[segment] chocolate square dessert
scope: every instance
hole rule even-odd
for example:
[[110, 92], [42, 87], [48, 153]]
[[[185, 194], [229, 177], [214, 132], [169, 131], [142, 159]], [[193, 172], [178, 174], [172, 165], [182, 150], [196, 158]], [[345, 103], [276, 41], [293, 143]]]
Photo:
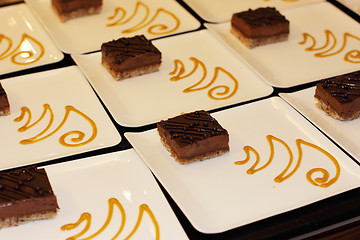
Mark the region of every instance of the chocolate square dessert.
[[46, 173], [45, 169], [39, 169], [35, 167], [29, 167], [7, 172], [0, 172], [0, 227], [6, 227], [15, 226], [29, 221], [52, 218], [55, 217], [58, 209], [57, 199], [53, 192]]
[[317, 107], [323, 110], [330, 116], [335, 119], [346, 121], [352, 120], [358, 118], [360, 115], [360, 71], [350, 73], [322, 80], [316, 85], [315, 95], [314, 96], [317, 101]]
[[161, 61], [162, 56], [160, 51], [143, 35], [138, 35], [133, 37], [127, 38], [122, 38], [105, 43], [103, 43], [101, 47], [102, 55], [102, 62], [103, 66], [107, 69], [116, 80], [121, 80], [153, 72], [158, 71]]
[[10, 114], [10, 107], [6, 92], [5, 91], [0, 82], [0, 116], [5, 116]]
[[196, 111], [191, 113], [183, 114], [167, 120], [163, 120], [157, 123], [157, 129], [160, 137], [163, 144], [179, 164], [187, 164], [196, 161], [200, 161], [221, 155], [229, 151], [229, 134], [207, 111], [202, 110], [200, 111]]
[[253, 10], [249, 9], [248, 11], [239, 12], [232, 15], [231, 24], [231, 33], [236, 37], [246, 46], [251, 49], [252, 48], [263, 45], [287, 40], [289, 33], [289, 21], [279, 12], [275, 8], [271, 7], [264, 8], [260, 8]]
[[59, 16], [62, 22], [63, 21], [64, 22], [70, 19], [76, 18], [88, 15], [100, 13], [102, 6], [102, 0], [51, 0], [53, 8]]

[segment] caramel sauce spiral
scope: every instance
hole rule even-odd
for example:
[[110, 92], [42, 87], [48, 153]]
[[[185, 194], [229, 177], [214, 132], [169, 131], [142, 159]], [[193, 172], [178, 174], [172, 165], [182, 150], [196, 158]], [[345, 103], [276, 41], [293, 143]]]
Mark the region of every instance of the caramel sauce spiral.
[[[340, 166], [336, 159], [329, 153], [323, 149], [316, 145], [305, 141], [301, 139], [296, 139], [296, 144], [299, 155], [294, 168], [289, 172], [290, 167], [293, 165], [293, 154], [289, 146], [282, 140], [278, 138], [268, 134], [266, 138], [270, 147], [270, 156], [267, 162], [261, 167], [257, 167], [260, 161], [260, 155], [255, 149], [250, 146], [246, 146], [243, 148], [246, 154], [245, 160], [235, 162], [236, 165], [242, 165], [247, 163], [250, 159], [250, 152], [254, 153], [256, 157], [255, 163], [247, 170], [247, 174], [253, 174], [264, 169], [269, 166], [273, 159], [275, 151], [273, 141], [277, 141], [285, 147], [289, 155], [289, 159], [288, 163], [286, 167], [279, 175], [275, 177], [274, 181], [280, 183], [284, 181], [289, 178], [297, 171], [301, 164], [303, 153], [302, 145], [310, 147], [320, 152], [330, 159], [334, 165], [336, 170], [335, 176], [329, 180], [330, 173], [325, 169], [321, 168], [314, 168], [307, 172], [306, 177], [309, 182], [315, 186], [326, 188], [335, 183], [340, 175]], [[313, 173], [321, 173], [323, 177], [313, 178]]]
[[[90, 118], [86, 115], [72, 106], [69, 105], [65, 107], [65, 114], [62, 121], [54, 130], [47, 134], [46, 134], [49, 130], [53, 123], [54, 119], [54, 114], [49, 104], [44, 104], [43, 107], [44, 109], [41, 115], [35, 122], [31, 123], [32, 117], [32, 113], [28, 107], [22, 107], [20, 116], [14, 119], [14, 122], [21, 122], [25, 118], [26, 114], [28, 117], [24, 125], [17, 130], [20, 132], [24, 132], [38, 124], [42, 121], [48, 112], [50, 116], [49, 121], [44, 129], [39, 133], [33, 137], [26, 139], [20, 141], [20, 144], [26, 145], [35, 143], [43, 140], [53, 135], [60, 130], [67, 121], [69, 116], [70, 112], [74, 112], [89, 122], [92, 128], [92, 133], [90, 137], [85, 141], [83, 141], [85, 137], [85, 133], [78, 130], [70, 131], [62, 135], [59, 139], [59, 143], [64, 146], [69, 147], [75, 147], [85, 145], [94, 140], [97, 135], [97, 128], [95, 122]], [[71, 143], [66, 143], [66, 138], [70, 136], [73, 135], [77, 136], [70, 139]]]
[[[105, 26], [109, 27], [127, 24], [138, 15], [141, 8], [145, 10], [145, 15], [141, 21], [134, 26], [129, 28], [122, 31], [123, 34], [129, 34], [140, 30], [144, 28], [148, 27], [147, 32], [154, 35], [159, 35], [168, 34], [177, 30], [180, 25], [180, 21], [175, 14], [163, 8], [158, 8], [153, 16], [149, 19], [150, 15], [150, 11], [149, 7], [145, 4], [139, 1], [136, 5], [134, 12], [130, 16], [129, 18], [125, 19], [126, 14], [126, 10], [120, 7], [116, 8], [113, 15], [107, 18], [110, 20], [115, 20]], [[151, 26], [152, 23], [158, 18], [160, 14], [164, 14], [170, 17], [170, 19], [174, 21], [175, 25], [171, 28], [165, 24], [156, 24]], [[118, 18], [117, 20], [114, 19]]]
[[[119, 225], [119, 229], [116, 233], [111, 239], [113, 240], [117, 238], [121, 233], [125, 227], [126, 219], [126, 213], [124, 208], [120, 202], [115, 198], [108, 199], [108, 204], [109, 208], [107, 217], [104, 223], [101, 228], [91, 235], [85, 238], [82, 238], [82, 240], [89, 240], [94, 238], [99, 235], [107, 228], [111, 221], [114, 211], [115, 205], [120, 212], [122, 219], [121, 223]], [[62, 231], [67, 231], [72, 230], [78, 227], [82, 222], [86, 221], [85, 227], [77, 234], [66, 239], [69, 240], [75, 240], [87, 233], [90, 228], [91, 224], [91, 220], [92, 216], [89, 212], [83, 212], [77, 222], [64, 225], [61, 228]], [[139, 206], [139, 214], [136, 223], [134, 227], [128, 236], [124, 238], [126, 240], [131, 238], [135, 233], [138, 229], [142, 220], [144, 212], [148, 214], [154, 224], [156, 236], [155, 239], [158, 240], [160, 239], [160, 229], [157, 221], [153, 213], [146, 203]]]
[[[37, 61], [44, 55], [45, 51], [43, 45], [37, 40], [29, 35], [24, 33], [18, 46], [11, 51], [13, 44], [12, 39], [0, 33], [0, 46], [4, 40], [6, 42], [7, 46], [4, 52], [0, 53], [0, 61], [9, 57], [10, 57], [12, 63], [19, 65], [25, 65], [33, 63]], [[40, 49], [37, 51], [33, 49]]]
[[[200, 65], [203, 75], [199, 81], [183, 90], [184, 93], [187, 93], [196, 91], [200, 91], [209, 88], [211, 89], [208, 92], [208, 97], [215, 100], [221, 100], [230, 98], [235, 95], [238, 89], [238, 82], [233, 75], [221, 67], [214, 67], [214, 74], [211, 80], [205, 85], [199, 88], [199, 85], [203, 83], [206, 78], [207, 74], [207, 69], [204, 63], [196, 58], [190, 57], [189, 59], [194, 62], [194, 67], [189, 73], [185, 74], [185, 67], [183, 62], [179, 59], [175, 59], [174, 62], [175, 67], [173, 71], [168, 74], [171, 75], [175, 75], [170, 78], [171, 81], [177, 81], [182, 79], [187, 78], [194, 74]], [[210, 88], [214, 84], [218, 78], [220, 72], [226, 75], [228, 79], [232, 81], [234, 86], [232, 92], [230, 87], [226, 85], [220, 85]]]

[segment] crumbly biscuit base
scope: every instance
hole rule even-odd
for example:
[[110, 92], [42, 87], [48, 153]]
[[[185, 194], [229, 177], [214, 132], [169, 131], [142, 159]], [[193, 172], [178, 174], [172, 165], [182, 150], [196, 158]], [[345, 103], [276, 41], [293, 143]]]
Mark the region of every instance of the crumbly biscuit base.
[[171, 155], [178, 163], [183, 165], [188, 164], [195, 162], [203, 161], [208, 159], [217, 157], [229, 152], [229, 149], [221, 149], [210, 152], [193, 157], [195, 158], [187, 159], [182, 159], [177, 156], [177, 155], [166, 142], [164, 139], [164, 138], [159, 135], [161, 140], [162, 145], [164, 146]]
[[125, 79], [150, 73], [155, 72], [159, 70], [160, 64], [156, 64], [144, 66], [134, 69], [118, 72], [112, 69], [109, 63], [103, 59], [102, 60], [102, 64], [110, 73], [114, 78], [115, 80], [119, 81]]
[[85, 9], [81, 9], [67, 13], [60, 13], [57, 8], [53, 5], [53, 8], [56, 12], [62, 22], [64, 22], [68, 20], [85, 16], [90, 15], [96, 14], [100, 12], [102, 8], [102, 6], [86, 8]]
[[18, 226], [18, 225], [26, 223], [30, 221], [41, 220], [54, 218], [57, 214], [57, 212], [52, 211], [48, 211], [46, 212], [31, 214], [26, 216], [20, 217], [9, 217], [4, 219], [0, 219], [0, 229], [6, 227]]
[[0, 116], [6, 116], [10, 114], [10, 108], [8, 107], [9, 108], [5, 108], [1, 110], [0, 111]]
[[326, 114], [335, 119], [337, 119], [343, 121], [350, 121], [356, 119], [360, 117], [360, 111], [357, 112], [352, 115], [353, 116], [348, 117], [342, 116], [336, 112], [333, 108], [322, 101], [322, 100], [315, 98], [316, 102], [316, 106], [320, 109], [324, 111]]
[[280, 34], [272, 36], [267, 37], [251, 38], [245, 36], [242, 32], [237, 29], [233, 27], [231, 27], [230, 32], [237, 38], [247, 47], [251, 49], [256, 47], [273, 43], [281, 42], [283, 41], [287, 41], [288, 39], [289, 34], [287, 33]]

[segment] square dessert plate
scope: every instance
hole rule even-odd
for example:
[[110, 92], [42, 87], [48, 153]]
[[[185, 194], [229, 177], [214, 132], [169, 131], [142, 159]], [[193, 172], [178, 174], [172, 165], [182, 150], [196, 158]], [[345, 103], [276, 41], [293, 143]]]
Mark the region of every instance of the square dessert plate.
[[[232, 49], [240, 56], [272, 86], [283, 88], [294, 86], [337, 75], [358, 70], [360, 63], [358, 56], [360, 41], [360, 24], [327, 1], [320, 3], [306, 5], [281, 11], [290, 22], [290, 35], [287, 41], [266, 45], [250, 49], [246, 47], [235, 37], [230, 32], [230, 22], [219, 24], [206, 24], [206, 27], [216, 36]], [[307, 36], [305, 42], [303, 35]]]
[[[274, 90], [267, 84], [241, 60], [206, 30], [202, 30], [167, 38], [154, 40], [153, 44], [162, 52], [162, 61], [159, 71], [120, 81], [116, 81], [106, 69], [101, 65], [101, 52], [83, 55], [72, 54], [73, 58], [90, 82], [116, 121], [121, 125], [135, 127], [149, 124], [182, 112], [188, 112], [200, 108], [208, 110], [269, 95]], [[171, 77], [176, 77], [181, 70], [184, 70], [183, 78], [172, 82]], [[184, 68], [180, 69], [182, 63]]]
[[0, 20], [1, 24], [0, 35], [0, 75], [25, 69], [57, 62], [62, 60], [64, 56], [62, 52], [57, 48], [41, 25], [31, 12], [26, 5], [23, 3], [0, 8]]
[[360, 14], [360, 2], [357, 0], [336, 0], [345, 6], [350, 9], [354, 12], [358, 14]]
[[2, 136], [0, 140], [1, 154], [0, 169], [11, 168], [40, 162], [115, 145], [121, 141], [121, 137], [86, 79], [76, 66], [69, 67], [1, 80], [1, 83], [7, 94], [10, 105], [11, 115], [0, 117], [0, 131]]
[[[249, 223], [292, 210], [360, 186], [360, 167], [354, 160], [349, 157], [282, 99], [278, 97], [273, 97], [211, 114], [229, 132], [230, 142], [230, 152], [219, 157], [186, 165], [180, 165], [171, 156], [161, 142], [156, 129], [140, 133], [126, 133], [125, 137], [129, 140], [133, 147], [173, 198], [195, 228], [201, 232], [210, 233], [216, 233], [242, 226]], [[255, 154], [251, 151], [249, 162], [239, 163], [247, 158], [244, 149], [253, 148], [259, 155], [259, 161], [257, 167]], [[323, 186], [317, 186], [313, 180], [319, 180], [326, 172], [330, 176]], [[274, 157], [268, 165], [272, 152]]]
[[[80, 237], [88, 239], [104, 225], [109, 213], [113, 213], [108, 225], [99, 234], [95, 239], [112, 239], [123, 223], [124, 227], [117, 239], [125, 239], [134, 228], [141, 209], [147, 206], [151, 211], [144, 211], [138, 228], [131, 239], [156, 239], [156, 229], [154, 225], [158, 225], [160, 239], [188, 239], [185, 233], [149, 170], [133, 149], [123, 151], [47, 166], [45, 168], [57, 199], [60, 210], [54, 219], [31, 222], [15, 227], [1, 229], [0, 239], [28, 239], [35, 234], [37, 240], [61, 240], [68, 239], [84, 230], [85, 222], [74, 229], [66, 231], [61, 230], [62, 226], [70, 223], [74, 223], [80, 218], [81, 214], [86, 212], [91, 215], [90, 228]], [[118, 201], [119, 205], [113, 205], [113, 211], [109, 210], [108, 199], [114, 202]], [[151, 220], [149, 212], [154, 215], [155, 223]], [[124, 218], [122, 218], [119, 206], [123, 208]]]
[[64, 22], [62, 22], [51, 5], [51, 0], [25, 0], [30, 8], [38, 18], [55, 42], [63, 52], [70, 53], [85, 53], [100, 50], [101, 44], [122, 37], [131, 37], [137, 35], [144, 34], [148, 39], [152, 39], [197, 29], [201, 26], [199, 22], [179, 4], [174, 0], [145, 0], [141, 1], [131, 0], [104, 0], [101, 12], [97, 14], [74, 19]]
[[209, 22], [220, 22], [229, 21], [234, 13], [251, 9], [255, 9], [261, 7], [274, 7], [280, 10], [300, 6], [317, 2], [321, 2], [325, 0], [260, 0], [249, 0], [245, 1], [233, 0], [225, 0], [221, 1], [215, 0], [184, 0], [184, 2], [190, 6], [197, 14], [205, 20]]
[[360, 119], [356, 119], [351, 121], [342, 121], [334, 119], [329, 116], [323, 111], [317, 108], [315, 98], [314, 100], [315, 89], [316, 87], [306, 89], [291, 93], [280, 93], [280, 96], [303, 115], [320, 129], [351, 155], [360, 163], [360, 144], [357, 140], [358, 134], [354, 129], [360, 129]]

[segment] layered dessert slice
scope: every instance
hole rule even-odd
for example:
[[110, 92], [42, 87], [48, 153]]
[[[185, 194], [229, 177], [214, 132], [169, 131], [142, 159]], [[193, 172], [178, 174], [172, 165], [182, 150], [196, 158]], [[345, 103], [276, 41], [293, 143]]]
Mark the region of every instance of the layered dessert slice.
[[236, 37], [246, 46], [251, 49], [255, 47], [267, 44], [279, 42], [287, 40], [289, 35], [289, 21], [278, 11], [272, 7], [262, 7], [254, 10], [250, 9], [246, 11], [239, 12], [232, 15], [231, 23], [231, 27], [230, 32]]
[[203, 110], [184, 114], [165, 120], [163, 120], [157, 123], [157, 129], [160, 137], [163, 144], [179, 164], [187, 164], [192, 162], [199, 161], [219, 156], [229, 151], [229, 133], [207, 112]]
[[5, 116], [10, 114], [10, 105], [8, 100], [7, 95], [0, 82], [0, 116]]
[[105, 68], [111, 73], [115, 80], [120, 80], [158, 71], [161, 63], [161, 59], [162, 55], [160, 51], [153, 45], [151, 41], [147, 39], [144, 35], [138, 35], [133, 37], [127, 38], [122, 38], [105, 43], [103, 43], [101, 47], [102, 55], [102, 63]]
[[317, 83], [314, 97], [317, 101], [317, 106], [324, 111], [330, 116], [335, 119], [346, 121], [352, 120], [358, 118], [360, 115], [360, 71], [350, 73], [322, 80], [318, 83]]
[[60, 19], [64, 22], [71, 19], [85, 16], [99, 13], [101, 11], [102, 7], [102, 0], [52, 0], [51, 2], [53, 7], [58, 15], [59, 15]]
[[23, 168], [8, 172], [0, 172], [0, 227], [6, 227], [15, 226], [29, 221], [52, 218], [56, 216], [58, 208], [57, 200], [54, 194], [48, 178], [45, 169], [39, 169], [35, 167], [31, 167], [27, 168]]

